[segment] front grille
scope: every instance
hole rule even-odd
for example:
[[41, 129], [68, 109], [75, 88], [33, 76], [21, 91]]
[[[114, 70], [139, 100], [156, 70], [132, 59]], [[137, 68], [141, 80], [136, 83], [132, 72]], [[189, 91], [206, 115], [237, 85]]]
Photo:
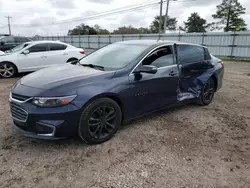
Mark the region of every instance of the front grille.
[[27, 112], [20, 107], [12, 103], [10, 103], [11, 114], [12, 114], [13, 119], [23, 122], [24, 122], [26, 121], [28, 116]]
[[30, 97], [16, 94], [12, 93], [12, 98], [20, 101], [25, 101], [30, 98]]

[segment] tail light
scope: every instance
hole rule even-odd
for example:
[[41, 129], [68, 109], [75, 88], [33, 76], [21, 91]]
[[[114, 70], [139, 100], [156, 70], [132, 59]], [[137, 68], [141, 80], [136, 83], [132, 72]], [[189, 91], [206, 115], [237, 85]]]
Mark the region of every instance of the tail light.
[[222, 66], [223, 68], [224, 66], [224, 62], [222, 60], [220, 63]]
[[82, 48], [82, 50], [80, 50], [80, 54], [85, 54], [85, 52]]

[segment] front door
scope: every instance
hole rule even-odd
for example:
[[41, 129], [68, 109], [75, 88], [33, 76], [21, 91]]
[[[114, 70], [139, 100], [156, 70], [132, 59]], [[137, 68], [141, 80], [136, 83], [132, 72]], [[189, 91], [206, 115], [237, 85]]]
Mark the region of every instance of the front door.
[[18, 53], [18, 62], [19, 66], [22, 71], [35, 71], [47, 67], [43, 64], [47, 61], [48, 55], [48, 46], [46, 43], [42, 43], [40, 44], [36, 44], [25, 50], [29, 50], [29, 53], [27, 54], [23, 54], [22, 51], [19, 55]]
[[142, 73], [138, 74], [134, 74], [133, 72], [129, 75], [129, 79], [131, 87], [131, 95], [130, 106], [133, 110], [131, 112], [131, 116], [136, 116], [144, 114], [161, 108], [172, 104], [177, 102], [177, 88], [179, 76], [178, 67], [174, 59], [173, 50], [172, 46], [164, 46], [158, 48], [154, 51], [141, 62], [138, 66], [148, 65], [152, 65], [158, 68], [158, 72], [154, 74]]

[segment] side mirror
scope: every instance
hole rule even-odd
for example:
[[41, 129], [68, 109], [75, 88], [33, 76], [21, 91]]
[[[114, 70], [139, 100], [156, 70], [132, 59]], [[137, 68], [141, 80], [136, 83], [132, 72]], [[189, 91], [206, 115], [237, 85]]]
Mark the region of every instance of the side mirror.
[[25, 50], [21, 53], [25, 55], [26, 55], [30, 53], [30, 51], [29, 50]]
[[1, 40], [0, 45], [4, 45], [5, 43], [6, 42], [2, 41]]
[[142, 66], [141, 66], [137, 68], [136, 69], [133, 73], [145, 73], [152, 74], [156, 74], [158, 70], [157, 67], [150, 65], [144, 65]]

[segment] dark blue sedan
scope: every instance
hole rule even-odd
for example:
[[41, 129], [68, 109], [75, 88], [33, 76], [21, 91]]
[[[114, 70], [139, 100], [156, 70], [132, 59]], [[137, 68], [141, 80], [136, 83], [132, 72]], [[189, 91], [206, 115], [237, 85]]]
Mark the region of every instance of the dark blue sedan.
[[201, 105], [208, 105], [213, 100], [214, 94], [217, 90], [221, 88], [224, 70], [224, 65], [221, 60], [211, 55], [206, 47], [197, 45], [166, 41], [141, 40], [139, 41], [127, 41], [115, 43], [102, 48], [94, 52], [80, 60], [68, 64], [47, 68], [28, 75], [16, 82], [11, 89], [10, 98], [10, 106], [12, 116], [15, 126], [27, 136], [36, 138], [51, 139], [60, 139], [78, 135], [86, 142], [90, 144], [98, 144], [106, 141], [113, 137], [122, 122], [168, 107], [187, 101], [193, 101]]

